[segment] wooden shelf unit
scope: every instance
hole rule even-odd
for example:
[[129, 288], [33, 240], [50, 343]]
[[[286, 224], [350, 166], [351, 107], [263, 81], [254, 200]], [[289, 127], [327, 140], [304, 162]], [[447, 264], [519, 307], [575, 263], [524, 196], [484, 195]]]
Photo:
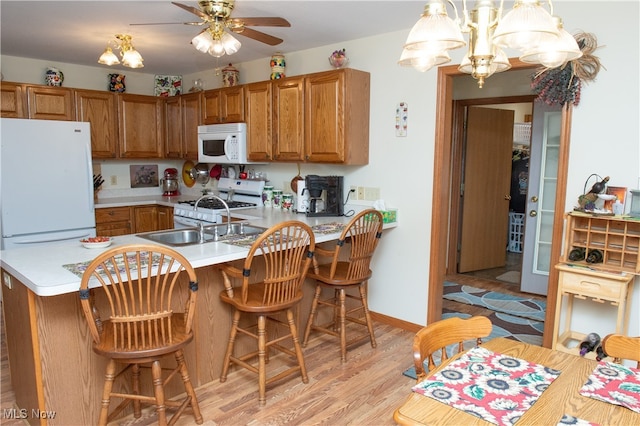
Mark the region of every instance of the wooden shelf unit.
[[[578, 355], [578, 344], [588, 335], [571, 329], [574, 299], [579, 299], [611, 304], [617, 310], [615, 333], [627, 334], [628, 330], [631, 296], [635, 277], [640, 271], [640, 221], [611, 216], [595, 216], [577, 212], [571, 212], [566, 215], [567, 225], [561, 262], [555, 267], [559, 272], [558, 295], [556, 304], [553, 340], [553, 348]], [[602, 251], [603, 259], [602, 263], [588, 263], [584, 260], [576, 261], [569, 260], [569, 253], [576, 248], [583, 248], [587, 254], [594, 249]], [[564, 328], [560, 332], [561, 308], [566, 296], [567, 307], [564, 317], [566, 318]]]

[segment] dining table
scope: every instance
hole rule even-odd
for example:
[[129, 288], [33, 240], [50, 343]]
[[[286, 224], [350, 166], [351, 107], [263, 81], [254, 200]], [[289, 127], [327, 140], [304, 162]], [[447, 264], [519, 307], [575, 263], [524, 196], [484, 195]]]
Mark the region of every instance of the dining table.
[[[516, 422], [517, 426], [523, 425], [557, 425], [565, 415], [593, 424], [604, 425], [640, 425], [640, 415], [628, 408], [581, 395], [580, 391], [598, 366], [598, 361], [556, 350], [504, 338], [495, 338], [482, 344], [481, 347], [493, 353], [516, 358], [556, 370], [560, 373]], [[488, 425], [495, 424], [413, 390], [405, 402], [394, 411], [394, 420], [401, 425]], [[463, 353], [447, 360], [429, 373], [422, 383], [428, 381], [460, 358]]]

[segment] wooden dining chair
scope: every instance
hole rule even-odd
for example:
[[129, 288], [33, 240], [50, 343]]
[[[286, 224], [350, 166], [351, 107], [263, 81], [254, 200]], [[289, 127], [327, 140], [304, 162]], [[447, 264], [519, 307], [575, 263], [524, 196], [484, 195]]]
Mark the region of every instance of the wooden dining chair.
[[614, 358], [616, 362], [620, 362], [623, 360], [636, 361], [637, 363], [636, 367], [640, 369], [640, 336], [636, 337], [631, 337], [618, 334], [609, 334], [602, 340], [602, 348], [607, 355]]
[[[340, 338], [341, 361], [346, 362], [347, 347], [368, 338], [372, 347], [376, 347], [375, 335], [367, 301], [368, 281], [372, 275], [370, 263], [382, 233], [383, 219], [381, 212], [371, 209], [367, 209], [354, 216], [344, 229], [333, 248], [329, 250], [317, 247], [313, 262], [313, 267], [307, 276], [316, 281], [316, 288], [304, 335], [303, 348], [307, 345], [311, 331], [314, 330]], [[367, 327], [367, 334], [356, 336], [347, 343], [346, 334], [347, 321]], [[330, 307], [333, 313], [329, 322], [317, 324], [319, 307]], [[323, 287], [331, 290], [331, 298], [321, 299]], [[354, 306], [347, 306], [347, 299], [355, 300]], [[320, 257], [329, 258], [329, 263], [321, 263]], [[346, 292], [352, 289], [357, 289], [357, 294]], [[360, 311], [359, 317], [354, 315]]]
[[[286, 221], [272, 227], [259, 236], [248, 251], [242, 270], [227, 263], [218, 265], [223, 277], [224, 289], [220, 294], [220, 299], [234, 308], [232, 324], [222, 369], [220, 381], [225, 383], [230, 366], [234, 364], [258, 374], [259, 392], [259, 405], [266, 405], [266, 386], [274, 381], [297, 373], [301, 374], [303, 383], [309, 382], [295, 322], [294, 309], [303, 298], [302, 287], [314, 253], [315, 241], [312, 229], [307, 225], [299, 221]], [[270, 349], [275, 349], [296, 359], [285, 359], [287, 369], [267, 378], [266, 365], [270, 357]], [[234, 348], [238, 333], [256, 340], [257, 349], [244, 354], [235, 354]], [[240, 320], [243, 315], [257, 317], [255, 322], [241, 325]], [[294, 348], [282, 344], [290, 339]], [[240, 285], [234, 285], [233, 278], [239, 281]], [[281, 318], [284, 312], [286, 320]]]
[[[141, 403], [154, 404], [160, 425], [174, 424], [187, 407], [191, 407], [196, 424], [202, 424], [203, 420], [184, 358], [183, 349], [193, 338], [192, 326], [198, 285], [195, 271], [186, 258], [172, 249], [158, 245], [134, 244], [114, 247], [97, 256], [87, 267], [82, 277], [80, 289], [80, 301], [93, 341], [93, 351], [108, 359], [98, 424], [105, 425], [133, 403], [134, 418], [141, 417]], [[179, 400], [166, 398], [164, 387], [178, 372], [187, 394]], [[150, 365], [153, 396], [142, 395], [140, 377], [142, 368]], [[164, 374], [161, 360], [171, 355], [175, 356], [176, 366], [169, 374]], [[126, 373], [131, 377], [131, 385], [114, 389], [115, 379]], [[123, 400], [110, 414], [109, 408], [112, 397]], [[167, 408], [176, 410], [172, 417], [167, 421]], [[120, 364], [126, 365], [120, 372], [115, 372]]]
[[[434, 355], [440, 353], [440, 364], [448, 359], [447, 347], [457, 344], [457, 353], [461, 353], [465, 350], [464, 345], [465, 341], [475, 340], [477, 345], [482, 344], [482, 338], [489, 336], [492, 330], [492, 323], [488, 318], [481, 316], [476, 316], [466, 319], [455, 317], [441, 320], [428, 325], [424, 327], [416, 333], [413, 343], [413, 356], [417, 379], [418, 383], [426, 377], [427, 373], [436, 367]], [[428, 360], [427, 370], [425, 371], [424, 364], [425, 360]]]

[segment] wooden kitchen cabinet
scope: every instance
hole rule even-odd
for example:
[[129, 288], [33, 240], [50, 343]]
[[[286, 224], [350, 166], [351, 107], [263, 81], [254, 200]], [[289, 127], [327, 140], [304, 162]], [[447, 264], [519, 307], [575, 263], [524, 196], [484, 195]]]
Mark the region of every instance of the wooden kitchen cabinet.
[[244, 86], [234, 86], [217, 89], [208, 90], [204, 92], [203, 99], [203, 120], [204, 124], [213, 124], [228, 123], [243, 122], [245, 118], [244, 105]]
[[183, 131], [182, 120], [181, 101], [180, 96], [175, 96], [165, 99], [165, 122], [166, 126], [165, 133], [165, 140], [164, 153], [166, 158], [182, 158], [183, 152]]
[[370, 73], [347, 68], [307, 76], [305, 82], [305, 161], [312, 162], [360, 165], [368, 164], [369, 158]]
[[245, 105], [247, 129], [247, 153], [249, 161], [269, 161], [273, 158], [272, 143], [273, 145], [272, 128], [272, 85], [270, 81], [264, 81], [262, 82], [252, 83], [245, 86]]
[[[616, 315], [616, 327], [611, 332], [627, 334], [630, 312], [631, 296], [635, 277], [640, 271], [640, 222], [612, 216], [594, 216], [578, 212], [571, 212], [566, 215], [566, 229], [561, 262], [555, 266], [559, 272], [557, 301], [556, 305], [553, 340], [553, 349], [578, 354], [577, 344], [585, 338], [590, 330], [576, 331], [571, 327], [574, 299], [580, 299], [602, 304], [611, 304]], [[601, 251], [603, 258], [601, 263], [588, 263], [584, 260], [570, 260], [569, 255], [573, 249], [583, 249], [587, 254], [593, 250]], [[560, 321], [564, 316], [564, 328], [560, 331]], [[566, 311], [562, 313], [562, 304], [566, 299]]]
[[164, 143], [164, 99], [159, 97], [127, 94], [117, 94], [119, 134], [119, 158], [162, 158]]
[[198, 138], [197, 127], [203, 123], [202, 116], [202, 93], [198, 92], [167, 98], [165, 102], [166, 139], [165, 148], [165, 158], [185, 158], [197, 160], [198, 154]]
[[4, 82], [1, 83], [1, 99], [0, 116], [7, 118], [27, 118], [26, 109], [26, 103], [24, 100], [24, 85], [18, 83]]
[[132, 207], [132, 211], [134, 219], [135, 228], [134, 233], [146, 232], [150, 232], [158, 230], [158, 208], [155, 204], [150, 206], [140, 206]]
[[118, 135], [117, 120], [116, 95], [110, 92], [90, 90], [75, 90], [75, 94], [76, 116], [78, 121], [89, 122], [91, 125], [91, 145], [93, 158], [118, 158]]
[[173, 212], [173, 207], [163, 206], [158, 206], [157, 213], [158, 218], [157, 223], [158, 223], [157, 230], [174, 229]]
[[115, 207], [111, 208], [99, 208], [95, 209], [96, 229], [96, 235], [101, 236], [112, 236], [125, 235], [133, 233], [133, 224], [131, 208], [129, 207]]
[[134, 218], [135, 227], [133, 232], [136, 233], [150, 232], [174, 228], [173, 227], [173, 211], [172, 207], [153, 205], [148, 206], [136, 206], [132, 207], [132, 214]]
[[28, 118], [35, 119], [51, 120], [72, 121], [76, 119], [74, 100], [74, 93], [72, 89], [60, 87], [54, 87], [34, 85], [26, 85], [27, 106]]
[[287, 78], [280, 80], [276, 80], [272, 83], [273, 97], [273, 160], [278, 161], [304, 161], [304, 131], [305, 127], [304, 106], [304, 77], [297, 77], [295, 78]]

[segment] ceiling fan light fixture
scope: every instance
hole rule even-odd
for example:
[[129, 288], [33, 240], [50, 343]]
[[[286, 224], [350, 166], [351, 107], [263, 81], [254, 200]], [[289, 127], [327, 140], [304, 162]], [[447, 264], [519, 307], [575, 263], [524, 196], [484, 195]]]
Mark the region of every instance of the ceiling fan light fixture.
[[421, 72], [425, 72], [434, 67], [434, 66], [438, 66], [451, 61], [449, 54], [445, 51], [437, 54], [433, 54], [429, 55], [419, 50], [404, 49], [398, 62], [399, 66], [412, 67]]

